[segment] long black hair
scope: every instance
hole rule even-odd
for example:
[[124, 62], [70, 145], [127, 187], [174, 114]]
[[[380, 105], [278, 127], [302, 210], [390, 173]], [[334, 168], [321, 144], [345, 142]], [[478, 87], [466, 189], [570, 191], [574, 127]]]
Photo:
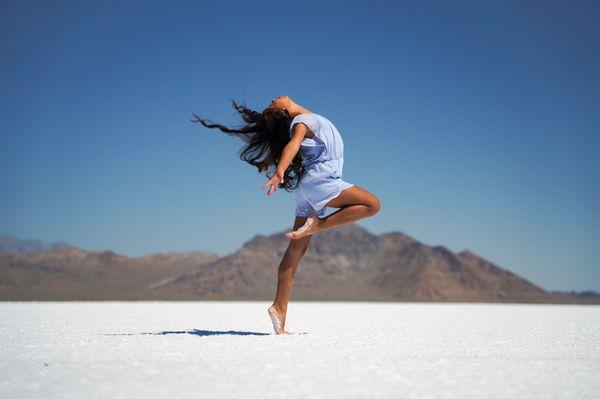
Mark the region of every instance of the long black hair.
[[[199, 122], [207, 128], [218, 128], [223, 132], [241, 138], [247, 145], [242, 148], [239, 153], [240, 159], [256, 167], [259, 173], [266, 172], [267, 178], [272, 177], [280, 160], [283, 150], [290, 140], [290, 126], [293, 118], [287, 110], [268, 108], [261, 112], [257, 112], [247, 108], [245, 104], [239, 106], [234, 99], [230, 99], [233, 106], [247, 123], [242, 127], [236, 129], [213, 123], [208, 119], [204, 119], [195, 114], [191, 122]], [[289, 192], [296, 188], [305, 171], [299, 151], [284, 173], [284, 183], [277, 186]]]

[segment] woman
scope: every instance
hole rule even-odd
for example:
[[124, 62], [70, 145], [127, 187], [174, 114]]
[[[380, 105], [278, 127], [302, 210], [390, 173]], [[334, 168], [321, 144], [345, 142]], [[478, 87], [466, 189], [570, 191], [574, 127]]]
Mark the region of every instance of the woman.
[[[260, 113], [231, 101], [246, 123], [241, 129], [232, 129], [203, 119], [194, 114], [193, 122], [200, 122], [207, 128], [217, 128], [226, 133], [238, 136], [247, 143], [239, 155], [241, 159], [257, 167], [259, 172], [267, 172], [268, 180], [262, 185], [262, 189], [268, 188], [267, 195], [272, 195], [278, 187], [290, 191], [295, 191], [296, 199], [295, 219], [293, 229], [285, 235], [291, 239], [279, 267], [277, 288], [274, 303], [267, 309], [276, 334], [292, 334], [285, 330], [287, 308], [298, 264], [306, 251], [313, 234], [376, 214], [381, 206], [380, 200], [373, 194], [351, 183], [342, 180], [343, 162], [343, 142], [339, 132], [330, 120], [297, 104], [287, 94], [276, 98]], [[327, 207], [340, 209], [324, 217]], [[268, 169], [274, 169], [273, 175], [269, 176]]]

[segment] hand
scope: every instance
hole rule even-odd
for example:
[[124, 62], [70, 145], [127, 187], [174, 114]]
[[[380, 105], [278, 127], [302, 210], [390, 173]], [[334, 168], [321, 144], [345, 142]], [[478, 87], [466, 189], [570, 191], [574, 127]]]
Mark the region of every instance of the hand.
[[283, 184], [284, 182], [284, 175], [282, 172], [276, 171], [274, 175], [266, 182], [263, 184], [261, 188], [264, 189], [269, 186], [270, 186], [267, 195], [271, 196], [270, 195], [275, 192], [279, 184]]

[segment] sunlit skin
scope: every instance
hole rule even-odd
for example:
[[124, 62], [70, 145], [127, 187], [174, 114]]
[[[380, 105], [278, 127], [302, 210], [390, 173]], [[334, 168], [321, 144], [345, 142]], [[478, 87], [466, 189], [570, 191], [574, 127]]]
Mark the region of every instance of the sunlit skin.
[[[285, 324], [288, 304], [298, 264], [306, 251], [313, 234], [322, 231], [344, 224], [351, 223], [375, 214], [380, 210], [381, 204], [377, 196], [355, 185], [344, 190], [335, 198], [329, 201], [325, 207], [340, 208], [326, 217], [320, 218], [315, 215], [307, 217], [295, 216], [292, 230], [285, 235], [291, 239], [278, 269], [278, 283], [274, 302], [268, 309], [269, 315], [273, 321], [275, 332], [279, 334], [293, 334], [285, 329]], [[283, 152], [278, 166], [273, 176], [262, 185], [263, 190], [268, 187], [267, 195], [272, 195], [277, 189], [278, 184], [283, 182], [284, 172], [296, 155], [305, 136], [311, 138], [315, 135], [303, 123], [299, 123], [294, 126], [292, 137]], [[265, 109], [274, 108], [288, 111], [292, 117], [301, 114], [313, 112], [296, 103], [287, 95], [275, 97]], [[279, 326], [276, 322], [277, 318], [281, 322]]]

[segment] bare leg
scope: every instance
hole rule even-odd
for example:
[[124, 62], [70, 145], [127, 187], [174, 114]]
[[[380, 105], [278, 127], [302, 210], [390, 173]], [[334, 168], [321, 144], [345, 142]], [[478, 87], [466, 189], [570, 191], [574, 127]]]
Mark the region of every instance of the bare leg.
[[350, 223], [363, 218], [376, 214], [380, 209], [381, 205], [380, 201], [376, 196], [356, 185], [342, 191], [338, 196], [327, 203], [327, 207], [341, 208], [333, 213], [321, 219], [317, 217], [313, 217], [312, 223], [295, 231], [287, 233], [287, 236], [294, 240], [308, 237], [317, 232], [326, 230], [339, 225]]
[[[284, 328], [285, 324], [288, 304], [297, 268], [300, 261], [307, 249], [312, 236], [308, 236], [301, 239], [291, 240], [279, 266], [278, 273], [278, 281], [276, 295], [273, 304], [269, 307], [268, 312], [270, 317], [273, 322], [275, 333], [282, 334], [288, 333]], [[304, 224], [307, 218], [305, 217], [295, 216], [294, 227], [294, 231]]]

